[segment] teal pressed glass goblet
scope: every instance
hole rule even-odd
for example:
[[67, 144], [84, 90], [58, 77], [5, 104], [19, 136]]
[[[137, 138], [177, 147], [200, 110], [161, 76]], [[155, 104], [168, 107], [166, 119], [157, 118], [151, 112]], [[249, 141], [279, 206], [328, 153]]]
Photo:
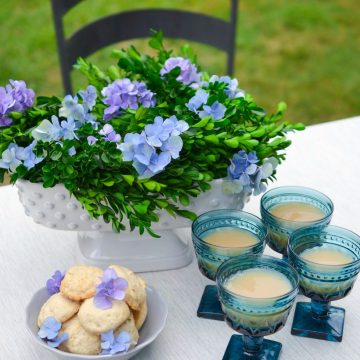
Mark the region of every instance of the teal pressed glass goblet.
[[328, 226], [321, 229], [312, 227], [300, 229], [294, 232], [290, 237], [288, 248], [289, 260], [299, 274], [300, 288], [303, 294], [311, 299], [311, 303], [297, 302], [292, 328], [292, 334], [300, 336], [338, 342], [342, 341], [343, 333], [345, 310], [338, 307], [331, 306], [331, 301], [340, 299], [348, 295], [353, 286], [360, 269], [360, 237], [356, 234], [343, 228], [335, 226]]
[[[285, 261], [268, 256], [260, 256], [252, 255], [252, 256], [232, 258], [221, 265], [217, 274], [217, 285], [219, 294], [219, 298], [225, 315], [225, 319], [229, 326], [244, 336], [233, 335], [224, 354], [223, 360], [274, 360], [278, 359], [282, 347], [281, 343], [265, 339], [264, 336], [272, 334], [278, 331], [284, 326], [298, 291], [298, 276], [295, 270]], [[229, 290], [228, 283], [236, 276], [249, 269], [259, 269], [272, 272], [276, 272], [285, 277], [289, 283], [289, 291], [279, 296], [261, 298], [257, 297], [243, 296]]]
[[[209, 279], [214, 281], [219, 267], [223, 262], [235, 256], [246, 256], [252, 254], [262, 254], [264, 250], [267, 231], [261, 220], [257, 217], [244, 211], [230, 210], [225, 209], [206, 212], [198, 217], [192, 224], [192, 238], [199, 269], [202, 274]], [[257, 240], [254, 244], [249, 246], [229, 247], [226, 246], [209, 244], [206, 240], [208, 236], [217, 232], [230, 230], [229, 229], [241, 230], [251, 234]], [[204, 318], [219, 320], [223, 320], [224, 316], [218, 298], [217, 289], [215, 285], [206, 286], [198, 308], [197, 315]]]
[[[275, 251], [282, 254], [285, 260], [287, 257], [287, 250], [288, 240], [291, 234], [296, 230], [303, 227], [313, 226], [324, 227], [330, 223], [334, 207], [332, 201], [327, 196], [320, 192], [311, 188], [296, 186], [285, 186], [272, 189], [268, 191], [262, 196], [260, 205], [261, 215], [263, 221], [268, 230], [268, 237], [267, 242], [270, 247]], [[306, 206], [315, 210], [319, 211], [320, 217], [315, 220], [310, 221], [302, 220], [300, 216], [295, 220], [285, 219], [275, 215], [273, 212], [276, 207], [285, 205], [292, 206]], [[292, 213], [296, 215], [296, 211], [292, 210]]]

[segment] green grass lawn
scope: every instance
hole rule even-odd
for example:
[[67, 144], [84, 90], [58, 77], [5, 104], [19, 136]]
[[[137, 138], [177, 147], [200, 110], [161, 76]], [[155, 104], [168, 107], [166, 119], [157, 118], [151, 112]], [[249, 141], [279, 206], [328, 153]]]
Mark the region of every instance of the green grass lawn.
[[[295, 121], [302, 121], [308, 124], [338, 119], [360, 114], [360, 72], [358, 66], [360, 55], [360, 8], [355, 0], [242, 0], [240, 6], [240, 14], [237, 38], [237, 51], [235, 73], [243, 89], [252, 94], [262, 106], [272, 112], [277, 101], [284, 100], [288, 103], [288, 118]], [[12, 0], [2, 2], [0, 13], [1, 30], [0, 35], [0, 84], [4, 85], [9, 78], [25, 80], [39, 94], [60, 94], [62, 91], [50, 5], [49, 0]], [[67, 15], [65, 22], [69, 34], [90, 20], [124, 9], [137, 8], [148, 6], [183, 8], [215, 15], [224, 18], [228, 15], [228, 0], [136, 0], [86, 0]], [[204, 69], [220, 74], [225, 72], [225, 56], [214, 49], [193, 44], [200, 55], [199, 59]], [[114, 60], [109, 57], [111, 49], [106, 49], [90, 57], [102, 66], [109, 66]], [[148, 49], [144, 41], [134, 42], [142, 49]], [[78, 87], [82, 82], [76, 75], [75, 80]], [[178, 46], [179, 42], [171, 41], [171, 45]]]

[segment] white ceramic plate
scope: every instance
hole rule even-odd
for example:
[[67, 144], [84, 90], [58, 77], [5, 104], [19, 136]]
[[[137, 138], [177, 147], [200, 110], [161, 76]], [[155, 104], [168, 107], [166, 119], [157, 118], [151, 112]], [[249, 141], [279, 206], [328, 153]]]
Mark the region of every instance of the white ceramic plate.
[[42, 340], [38, 336], [37, 317], [42, 306], [49, 297], [49, 296], [45, 287], [36, 292], [29, 303], [26, 309], [26, 325], [31, 337], [35, 343], [55, 355], [58, 359], [65, 360], [109, 359], [118, 360], [127, 360], [131, 358], [155, 340], [165, 326], [168, 310], [167, 305], [153, 288], [147, 286], [147, 297], [148, 313], [146, 321], [140, 331], [140, 338], [137, 346], [126, 353], [108, 356], [110, 355], [80, 355], [64, 352], [50, 347]]

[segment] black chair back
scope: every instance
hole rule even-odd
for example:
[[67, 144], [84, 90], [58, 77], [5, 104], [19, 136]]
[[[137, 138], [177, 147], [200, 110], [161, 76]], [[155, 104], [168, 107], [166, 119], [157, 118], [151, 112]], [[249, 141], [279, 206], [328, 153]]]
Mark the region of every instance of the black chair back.
[[150, 29], [162, 30], [167, 38], [180, 38], [209, 45], [227, 52], [227, 72], [231, 76], [233, 72], [238, 4], [238, 0], [231, 0], [231, 11], [230, 22], [215, 17], [187, 11], [164, 9], [148, 9], [123, 12], [104, 17], [81, 28], [67, 39], [64, 35], [63, 18], [65, 14], [83, 0], [52, 0], [53, 13], [63, 82], [65, 93], [72, 93], [72, 88], [70, 75], [72, 67], [78, 57], [86, 57], [107, 46], [122, 41], [149, 37]]

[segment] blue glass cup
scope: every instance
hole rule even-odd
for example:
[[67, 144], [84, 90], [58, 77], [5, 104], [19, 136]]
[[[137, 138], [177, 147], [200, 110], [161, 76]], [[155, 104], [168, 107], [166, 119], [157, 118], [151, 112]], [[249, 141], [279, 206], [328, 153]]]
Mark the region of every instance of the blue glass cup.
[[[250, 254], [262, 254], [266, 244], [267, 231], [261, 220], [257, 217], [244, 211], [230, 210], [225, 209], [221, 210], [216, 210], [207, 212], [199, 216], [192, 224], [192, 238], [199, 269], [202, 274], [209, 279], [214, 281], [219, 267], [224, 261], [236, 256], [246, 256]], [[204, 239], [211, 234], [220, 230], [230, 228], [241, 229], [249, 232], [255, 236], [258, 240], [254, 245], [242, 247], [234, 247], [218, 246], [207, 243]], [[217, 294], [217, 289], [215, 285], [207, 285], [201, 299], [197, 313], [199, 317], [218, 320], [223, 320], [224, 316]]]
[[[219, 298], [225, 315], [225, 319], [229, 326], [244, 336], [233, 335], [224, 354], [223, 360], [240, 360], [244, 359], [263, 360], [277, 360], [282, 347], [281, 343], [262, 338], [278, 331], [284, 326], [295, 299], [298, 292], [298, 284], [299, 280], [296, 272], [287, 262], [269, 256], [259, 255], [250, 255], [246, 257], [236, 257], [229, 260], [222, 264], [219, 269], [217, 275], [217, 285], [219, 294]], [[278, 297], [266, 298], [252, 298], [239, 295], [228, 290], [226, 285], [228, 280], [237, 273], [253, 268], [259, 268], [267, 270], [274, 270], [283, 274], [291, 282], [291, 290], [287, 293]]]
[[[285, 261], [287, 257], [287, 246], [290, 235], [296, 230], [303, 227], [313, 226], [324, 227], [330, 223], [334, 208], [334, 206], [330, 198], [318, 191], [310, 188], [295, 186], [283, 186], [268, 191], [262, 196], [260, 208], [262, 219], [268, 230], [268, 237], [267, 242], [270, 247], [275, 251], [282, 254]], [[323, 218], [313, 221], [294, 221], [282, 219], [272, 214], [270, 210], [274, 207], [286, 203], [302, 203], [316, 207], [324, 214]]]
[[[341, 308], [331, 306], [331, 301], [340, 299], [348, 295], [353, 286], [360, 269], [360, 236], [348, 230], [335, 226], [328, 226], [322, 229], [311, 227], [300, 229], [294, 232], [290, 238], [288, 248], [289, 260], [299, 274], [300, 288], [305, 296], [311, 299], [311, 303], [298, 302], [295, 313], [292, 328], [292, 334], [300, 336], [338, 342], [342, 341], [345, 311]], [[338, 251], [347, 256], [349, 262], [341, 265], [326, 265], [317, 263], [301, 256], [305, 250], [308, 254], [313, 248], [327, 250]]]

